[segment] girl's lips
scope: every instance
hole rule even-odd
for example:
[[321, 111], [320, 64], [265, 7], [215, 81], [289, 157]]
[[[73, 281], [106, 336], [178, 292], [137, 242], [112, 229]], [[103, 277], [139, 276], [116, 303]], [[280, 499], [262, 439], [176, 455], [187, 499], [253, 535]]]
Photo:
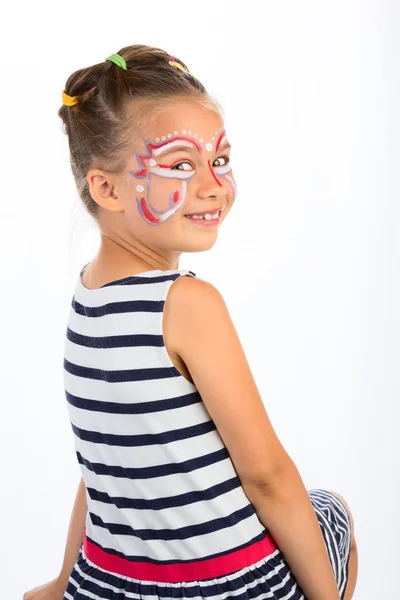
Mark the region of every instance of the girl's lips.
[[224, 205], [217, 209], [214, 208], [210, 210], [194, 211], [191, 213], [187, 213], [183, 216], [198, 215], [204, 215], [208, 213], [209, 214], [213, 215], [217, 213], [218, 212], [222, 212], [226, 207], [226, 205]]
[[216, 218], [209, 219], [199, 218], [191, 218], [186, 215], [185, 216], [188, 221], [198, 225], [208, 227], [212, 226], [219, 225], [221, 220], [220, 217]]

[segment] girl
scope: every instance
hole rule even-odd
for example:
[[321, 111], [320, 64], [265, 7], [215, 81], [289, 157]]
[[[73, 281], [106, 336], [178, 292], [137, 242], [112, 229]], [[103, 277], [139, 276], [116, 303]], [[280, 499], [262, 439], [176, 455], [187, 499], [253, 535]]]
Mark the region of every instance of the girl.
[[180, 253], [208, 251], [215, 244], [219, 228], [232, 208], [237, 194], [230, 159], [231, 148], [219, 106], [184, 63], [163, 50], [142, 45], [128, 46], [100, 63], [73, 73], [67, 80], [59, 113], [68, 136], [72, 171], [84, 206], [99, 226], [102, 241], [96, 256], [80, 270], [71, 304], [66, 336], [64, 367], [65, 394], [82, 478], [73, 509], [61, 573], [54, 581], [24, 594], [24, 600], [140, 599], [146, 597], [220, 600], [226, 598], [336, 600], [350, 600], [356, 583], [357, 555], [352, 516], [344, 498], [325, 489], [306, 490], [298, 471], [278, 439], [269, 420], [226, 305], [218, 289], [189, 270], [179, 268]]

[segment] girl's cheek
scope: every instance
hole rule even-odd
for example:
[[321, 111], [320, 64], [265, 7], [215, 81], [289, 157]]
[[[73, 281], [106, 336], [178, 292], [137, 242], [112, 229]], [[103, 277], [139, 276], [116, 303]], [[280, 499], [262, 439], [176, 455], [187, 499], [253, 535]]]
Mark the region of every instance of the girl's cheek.
[[178, 187], [180, 187], [180, 182], [178, 181], [161, 177], [153, 177], [148, 179], [146, 183], [145, 194], [147, 201], [156, 209], [161, 211], [168, 208], [168, 200], [172, 192]]
[[230, 195], [232, 199], [232, 204], [235, 200], [237, 195], [237, 186], [232, 171], [230, 171], [230, 172], [226, 174], [224, 178], [226, 181], [228, 185], [229, 190], [228, 192]]

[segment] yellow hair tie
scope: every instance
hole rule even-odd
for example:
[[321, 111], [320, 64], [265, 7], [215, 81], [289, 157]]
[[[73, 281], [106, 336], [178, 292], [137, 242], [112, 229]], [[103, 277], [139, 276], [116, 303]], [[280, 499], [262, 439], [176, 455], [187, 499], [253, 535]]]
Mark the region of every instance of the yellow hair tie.
[[69, 96], [64, 90], [62, 93], [62, 103], [67, 106], [73, 106], [77, 104], [79, 100], [78, 101], [78, 96]]
[[190, 72], [186, 69], [179, 63], [175, 61], [169, 61], [169, 65], [171, 65], [171, 66], [179, 69], [186, 73], [188, 73]]

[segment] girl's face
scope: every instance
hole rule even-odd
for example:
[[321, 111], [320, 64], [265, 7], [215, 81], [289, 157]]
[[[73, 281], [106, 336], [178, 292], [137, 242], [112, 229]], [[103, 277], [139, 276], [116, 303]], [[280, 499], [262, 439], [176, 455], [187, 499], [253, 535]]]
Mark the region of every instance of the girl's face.
[[[230, 146], [221, 116], [216, 112], [211, 112], [195, 101], [177, 101], [174, 105], [164, 109], [152, 122], [128, 159], [123, 196], [126, 217], [133, 234], [143, 243], [162, 250], [185, 252], [206, 250], [214, 245], [220, 224], [226, 217], [235, 199], [236, 191], [230, 160]], [[194, 215], [202, 216], [206, 212], [210, 213], [207, 218], [195, 219], [187, 216]]]

